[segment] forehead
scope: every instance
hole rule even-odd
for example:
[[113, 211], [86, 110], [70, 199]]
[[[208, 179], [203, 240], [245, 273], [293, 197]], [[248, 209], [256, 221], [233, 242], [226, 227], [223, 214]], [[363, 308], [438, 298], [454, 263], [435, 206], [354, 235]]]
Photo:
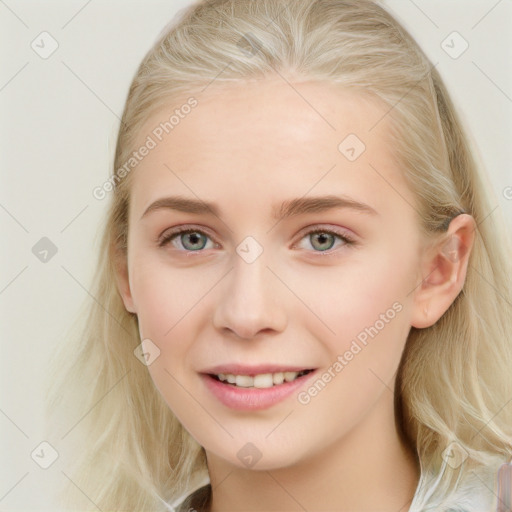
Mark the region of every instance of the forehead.
[[167, 107], [153, 114], [140, 132], [139, 143], [143, 142], [149, 134], [157, 144], [136, 168], [132, 191], [140, 208], [162, 190], [199, 195], [220, 194], [238, 188], [241, 192], [248, 187], [266, 194], [289, 191], [289, 195], [302, 195], [315, 185], [327, 193], [336, 181], [358, 193], [371, 191], [375, 194], [382, 190], [384, 182], [375, 169], [393, 181], [400, 180], [401, 176], [390, 149], [387, 107], [373, 97], [325, 82], [287, 82], [282, 77], [229, 84], [213, 84], [203, 91], [192, 95], [198, 103], [194, 108], [184, 110], [177, 123], [161, 134], [161, 141], [154, 136], [155, 128], [164, 126], [170, 115], [188, 102], [188, 96], [173, 99]]
[[[301, 142], [307, 144], [303, 149], [315, 149], [320, 144], [331, 146], [349, 133], [355, 133], [362, 139], [375, 139], [386, 134], [386, 122], [379, 123], [386, 110], [382, 103], [368, 94], [348, 90], [330, 83], [313, 81], [294, 83], [274, 78], [235, 83], [227, 85], [210, 85], [206, 90], [195, 95], [197, 106], [177, 124], [167, 138], [174, 140], [177, 152], [184, 147], [179, 143], [193, 135], [197, 143], [207, 144], [222, 139], [237, 141], [232, 146], [232, 150], [247, 150], [264, 140], [275, 147], [290, 146]], [[165, 113], [159, 112], [151, 117], [147, 128], [166, 118]], [[186, 96], [172, 102], [177, 109], [186, 102]], [[377, 124], [383, 125], [378, 129]]]

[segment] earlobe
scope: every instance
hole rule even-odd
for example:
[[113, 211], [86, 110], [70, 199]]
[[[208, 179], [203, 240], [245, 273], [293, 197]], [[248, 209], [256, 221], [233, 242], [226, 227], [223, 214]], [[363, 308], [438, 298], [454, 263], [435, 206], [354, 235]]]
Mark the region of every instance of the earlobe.
[[473, 217], [466, 214], [460, 214], [452, 220], [447, 231], [431, 249], [427, 252], [423, 261], [423, 278], [421, 284], [416, 288], [414, 300], [414, 310], [411, 325], [417, 328], [429, 327], [437, 322], [442, 315], [446, 312], [462, 290], [466, 277], [469, 259], [474, 240], [476, 227]]
[[128, 268], [126, 254], [121, 254], [118, 250], [114, 257], [116, 272], [116, 285], [127, 311], [131, 313], [136, 313], [130, 286]]

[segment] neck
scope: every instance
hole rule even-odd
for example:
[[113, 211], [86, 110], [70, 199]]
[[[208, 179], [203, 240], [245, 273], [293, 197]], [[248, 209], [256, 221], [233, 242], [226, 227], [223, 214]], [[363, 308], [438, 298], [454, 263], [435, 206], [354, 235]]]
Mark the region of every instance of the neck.
[[243, 510], [248, 512], [266, 510], [307, 511], [335, 510], [342, 512], [364, 512], [369, 511], [392, 512], [409, 510], [419, 479], [419, 470], [416, 458], [403, 445], [396, 430], [393, 410], [393, 394], [385, 390], [379, 401], [366, 417], [344, 437], [320, 453], [289, 467], [258, 471], [238, 468], [211, 453], [207, 453], [212, 492], [211, 512]]

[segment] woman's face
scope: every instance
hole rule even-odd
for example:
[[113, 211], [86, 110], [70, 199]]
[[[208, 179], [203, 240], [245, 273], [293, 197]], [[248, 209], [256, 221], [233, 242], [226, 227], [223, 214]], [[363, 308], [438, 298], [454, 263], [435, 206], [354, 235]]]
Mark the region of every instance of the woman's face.
[[238, 466], [268, 469], [292, 465], [331, 447], [365, 422], [368, 436], [380, 423], [368, 424], [372, 411], [391, 408], [394, 378], [410, 327], [419, 314], [413, 292], [421, 281], [422, 241], [413, 206], [416, 202], [392, 156], [386, 108], [357, 94], [314, 82], [289, 85], [280, 79], [267, 79], [255, 84], [212, 86], [196, 97], [198, 104], [158, 141], [155, 130], [186, 98], [153, 116], [140, 134], [140, 146], [150, 137], [157, 143], [134, 169], [129, 215], [128, 262], [129, 290], [123, 297], [127, 308], [137, 314], [141, 337], [150, 356], [148, 369], [156, 386], [178, 419], [207, 452]]

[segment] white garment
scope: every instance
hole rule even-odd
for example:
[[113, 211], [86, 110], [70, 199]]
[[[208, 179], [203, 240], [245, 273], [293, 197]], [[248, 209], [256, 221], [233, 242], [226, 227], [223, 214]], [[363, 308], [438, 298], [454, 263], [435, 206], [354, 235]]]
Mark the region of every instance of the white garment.
[[[436, 497], [435, 490], [435, 482], [440, 479], [444, 471], [453, 471], [448, 465], [444, 463], [437, 478], [428, 479], [422, 475], [412, 502], [408, 512], [497, 512], [497, 473], [499, 468], [504, 462], [502, 458], [496, 457], [495, 461], [490, 465], [475, 472], [470, 473], [468, 477], [458, 485], [455, 493], [448, 497]], [[170, 503], [162, 501], [169, 512], [176, 512], [181, 505], [189, 495], [210, 482], [208, 472], [201, 472], [193, 475], [188, 491], [182, 496]], [[434, 483], [428, 486], [428, 480]]]

